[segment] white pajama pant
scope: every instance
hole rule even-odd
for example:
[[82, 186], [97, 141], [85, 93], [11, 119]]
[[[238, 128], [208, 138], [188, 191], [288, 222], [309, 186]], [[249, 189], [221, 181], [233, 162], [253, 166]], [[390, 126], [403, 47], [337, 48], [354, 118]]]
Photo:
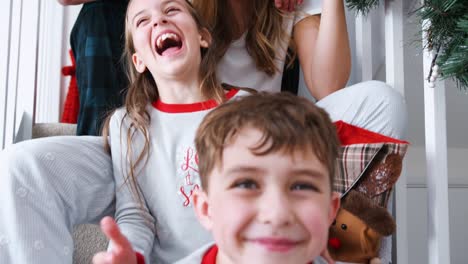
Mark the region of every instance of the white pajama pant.
[[[54, 137], [32, 140], [13, 145], [0, 153], [0, 263], [11, 264], [63, 264], [72, 263], [73, 246], [72, 231], [75, 225], [83, 223], [97, 223], [104, 215], [112, 215], [114, 211], [115, 186], [113, 180], [111, 158], [104, 150], [102, 137], [72, 137]], [[397, 92], [381, 82], [371, 81], [345, 88], [316, 103], [327, 110], [334, 121], [341, 120], [360, 127], [395, 138], [404, 139], [407, 118], [404, 100]]]

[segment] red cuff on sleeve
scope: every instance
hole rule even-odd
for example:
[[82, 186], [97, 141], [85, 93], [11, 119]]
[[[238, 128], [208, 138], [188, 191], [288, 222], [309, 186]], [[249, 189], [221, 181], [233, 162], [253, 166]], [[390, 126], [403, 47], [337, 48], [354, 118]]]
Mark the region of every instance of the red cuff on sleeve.
[[145, 260], [143, 255], [141, 253], [137, 252], [136, 251], [137, 263], [138, 264], [145, 264]]

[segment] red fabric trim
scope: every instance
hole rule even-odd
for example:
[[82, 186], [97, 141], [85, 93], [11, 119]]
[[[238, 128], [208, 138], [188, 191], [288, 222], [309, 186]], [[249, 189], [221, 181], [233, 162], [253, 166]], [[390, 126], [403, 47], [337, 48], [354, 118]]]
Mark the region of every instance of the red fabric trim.
[[72, 50], [69, 50], [69, 54], [72, 62], [72, 66], [66, 66], [62, 68], [62, 74], [65, 76], [71, 76], [71, 77], [67, 94], [66, 99], [64, 103], [64, 109], [62, 114], [61, 123], [69, 123], [76, 124], [78, 116], [79, 110], [79, 94], [76, 77], [76, 68], [75, 59]]
[[[155, 108], [163, 112], [170, 113], [184, 113], [201, 111], [211, 109], [219, 105], [215, 100], [207, 100], [207, 101], [190, 104], [168, 104], [164, 103], [158, 99], [157, 101], [152, 104]], [[230, 89], [225, 95], [228, 100], [232, 98], [240, 89]]]
[[[216, 260], [218, 252], [218, 248], [217, 245], [213, 245], [212, 247], [207, 250], [202, 259], [201, 264], [216, 264]], [[313, 261], [308, 264], [314, 264], [314, 262]], [[138, 264], [140, 264], [139, 262]]]
[[143, 255], [141, 253], [137, 252], [136, 251], [137, 263], [138, 264], [145, 264], [145, 260]]
[[342, 145], [362, 144], [369, 143], [394, 143], [409, 144], [409, 142], [400, 140], [382, 135], [359, 127], [346, 123], [342, 121], [338, 121], [334, 123], [336, 127], [339, 138]]
[[217, 245], [213, 245], [204, 255], [202, 259], [201, 264], [216, 264], [216, 258], [218, 253], [218, 249]]

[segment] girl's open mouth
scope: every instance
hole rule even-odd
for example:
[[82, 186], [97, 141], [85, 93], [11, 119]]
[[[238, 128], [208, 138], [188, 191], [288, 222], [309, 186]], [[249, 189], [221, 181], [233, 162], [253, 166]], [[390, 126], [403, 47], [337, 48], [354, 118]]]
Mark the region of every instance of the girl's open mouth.
[[165, 33], [161, 33], [156, 40], [156, 52], [161, 56], [167, 55], [171, 53], [173, 53], [181, 49], [182, 47], [182, 43], [181, 38], [175, 33], [171, 32], [167, 32]]

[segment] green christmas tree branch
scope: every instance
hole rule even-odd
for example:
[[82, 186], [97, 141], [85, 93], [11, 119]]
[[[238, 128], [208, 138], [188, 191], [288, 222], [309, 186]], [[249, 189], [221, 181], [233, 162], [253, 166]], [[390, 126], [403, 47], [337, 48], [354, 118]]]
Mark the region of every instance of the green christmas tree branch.
[[355, 10], [365, 15], [367, 15], [369, 12], [371, 10], [379, 5], [380, 1], [381, 0], [346, 0], [347, 7], [350, 9]]
[[440, 51], [436, 52], [436, 56], [433, 63], [438, 65], [443, 79], [451, 78], [455, 80], [459, 89], [468, 90], [468, 1], [464, 0], [426, 0], [423, 5], [418, 11], [420, 17], [423, 23], [430, 21], [429, 25], [426, 29], [428, 37], [428, 48], [431, 49], [440, 47]]
[[[460, 89], [468, 90], [468, 0], [425, 0], [420, 8], [416, 11], [421, 19], [421, 23], [429, 23], [426, 28], [428, 39], [428, 49], [434, 50], [436, 54], [434, 58], [433, 65], [438, 64], [442, 78], [451, 78], [455, 80]], [[383, 0], [345, 0], [347, 7], [360, 13], [367, 15], [372, 9], [377, 7]]]

